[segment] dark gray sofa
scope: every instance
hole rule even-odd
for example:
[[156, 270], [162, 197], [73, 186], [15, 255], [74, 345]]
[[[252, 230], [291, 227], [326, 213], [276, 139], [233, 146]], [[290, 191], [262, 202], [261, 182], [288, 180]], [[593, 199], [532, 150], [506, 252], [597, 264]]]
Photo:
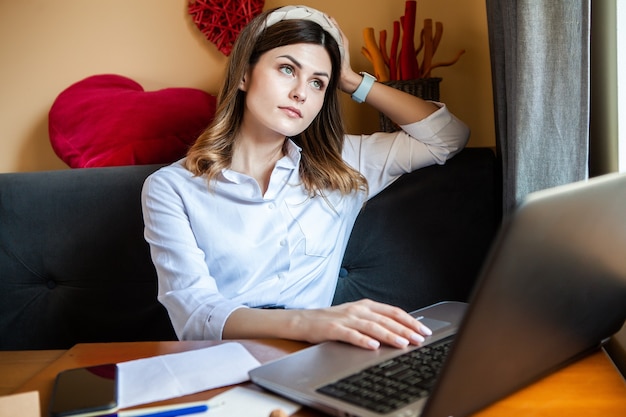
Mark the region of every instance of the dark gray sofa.
[[[0, 350], [69, 348], [76, 343], [155, 340], [174, 340], [175, 336], [165, 310], [156, 299], [156, 276], [143, 235], [140, 192], [144, 179], [159, 166], [152, 165], [0, 174]], [[347, 248], [334, 302], [338, 303], [366, 297], [390, 303], [411, 310], [442, 300], [466, 300], [500, 221], [496, 158], [492, 151], [484, 148], [468, 148], [442, 166], [433, 166], [405, 175], [369, 202], [358, 218]]]

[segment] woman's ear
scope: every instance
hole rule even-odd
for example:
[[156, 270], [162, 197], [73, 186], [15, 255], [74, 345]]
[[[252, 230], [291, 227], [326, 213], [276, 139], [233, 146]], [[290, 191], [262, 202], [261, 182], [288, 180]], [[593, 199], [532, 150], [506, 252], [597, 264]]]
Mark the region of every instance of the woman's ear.
[[247, 69], [244, 73], [242, 80], [240, 82], [239, 86], [239, 90], [246, 92], [247, 90], [248, 82], [250, 79], [249, 69], [248, 71]]

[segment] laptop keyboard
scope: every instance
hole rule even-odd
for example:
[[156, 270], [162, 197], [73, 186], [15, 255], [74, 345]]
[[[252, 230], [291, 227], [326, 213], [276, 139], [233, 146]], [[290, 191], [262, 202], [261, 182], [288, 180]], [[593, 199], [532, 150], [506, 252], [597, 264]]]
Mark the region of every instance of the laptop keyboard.
[[379, 364], [370, 367], [317, 389], [320, 393], [349, 402], [379, 413], [387, 413], [398, 409], [427, 396], [434, 384], [450, 348], [453, 338], [448, 338], [434, 344], [413, 350]]

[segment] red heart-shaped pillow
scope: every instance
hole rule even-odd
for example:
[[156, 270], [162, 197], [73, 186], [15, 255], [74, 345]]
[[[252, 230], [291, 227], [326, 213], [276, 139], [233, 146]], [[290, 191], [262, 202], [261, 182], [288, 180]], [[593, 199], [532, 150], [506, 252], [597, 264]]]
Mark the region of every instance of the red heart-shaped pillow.
[[57, 155], [72, 168], [168, 163], [173, 162], [184, 156], [189, 147], [212, 120], [215, 113], [216, 101], [215, 97], [201, 90], [190, 88], [168, 88], [156, 91], [146, 92], [137, 82], [119, 75], [107, 74], [91, 76], [70, 86], [58, 96], [49, 112], [49, 133], [52, 146]]

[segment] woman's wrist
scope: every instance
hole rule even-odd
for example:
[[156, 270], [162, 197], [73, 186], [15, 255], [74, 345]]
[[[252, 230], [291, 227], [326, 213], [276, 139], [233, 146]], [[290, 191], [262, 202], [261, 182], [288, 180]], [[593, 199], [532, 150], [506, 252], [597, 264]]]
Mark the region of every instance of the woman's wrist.
[[340, 89], [345, 93], [351, 95], [355, 92], [362, 81], [363, 77], [354, 71], [350, 71], [344, 74], [342, 72], [342, 77], [340, 83]]
[[222, 335], [224, 339], [270, 338], [278, 338], [293, 339], [293, 327], [292, 310], [276, 309], [241, 308], [233, 311], [227, 319]]

